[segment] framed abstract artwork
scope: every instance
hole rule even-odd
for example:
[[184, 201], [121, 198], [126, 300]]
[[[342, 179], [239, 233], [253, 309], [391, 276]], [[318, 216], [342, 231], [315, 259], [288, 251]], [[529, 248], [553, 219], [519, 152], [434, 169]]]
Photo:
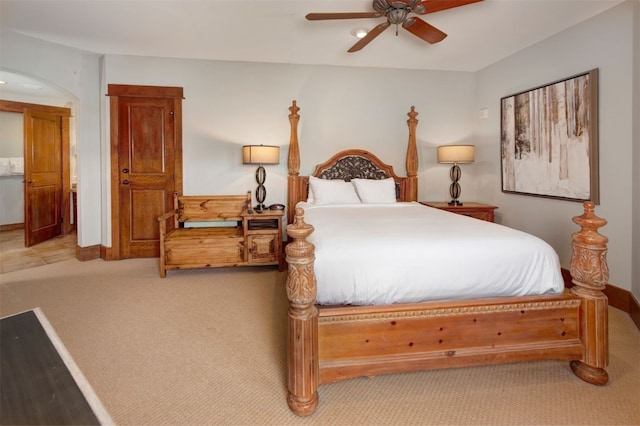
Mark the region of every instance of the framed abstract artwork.
[[598, 134], [598, 68], [587, 72], [519, 93], [501, 98], [501, 171], [503, 192], [554, 198], [575, 201], [592, 201], [599, 205]]

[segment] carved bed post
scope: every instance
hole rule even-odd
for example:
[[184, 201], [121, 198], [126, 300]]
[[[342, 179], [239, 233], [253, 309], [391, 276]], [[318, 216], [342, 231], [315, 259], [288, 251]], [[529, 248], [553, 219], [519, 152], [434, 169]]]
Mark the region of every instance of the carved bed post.
[[286, 257], [289, 267], [286, 285], [287, 295], [289, 300], [288, 321], [287, 357], [288, 379], [288, 404], [291, 410], [298, 415], [305, 416], [311, 414], [318, 405], [318, 396], [317, 392], [319, 379], [318, 352], [318, 311], [315, 305], [317, 288], [313, 265], [315, 259], [314, 252], [314, 246], [306, 240], [314, 228], [304, 222], [304, 210], [300, 208], [295, 208], [295, 222], [287, 226], [287, 234], [294, 240], [286, 246]]
[[[288, 157], [288, 198], [289, 202], [297, 198], [300, 188], [298, 188], [300, 182], [298, 178], [300, 165], [300, 159], [297, 127], [300, 117], [298, 113], [300, 109], [297, 105], [296, 100], [292, 100], [292, 106], [288, 109], [292, 112], [289, 114], [290, 128], [290, 139]], [[293, 223], [293, 208], [289, 207], [287, 214], [287, 223]]]
[[582, 360], [571, 361], [571, 368], [576, 375], [587, 382], [598, 385], [605, 385], [608, 381], [608, 375], [604, 368], [608, 365], [608, 301], [606, 295], [602, 292], [605, 288], [609, 275], [606, 257], [608, 238], [598, 233], [598, 229], [608, 222], [594, 214], [594, 203], [587, 200], [584, 204], [584, 214], [573, 218], [573, 221], [581, 227], [580, 231], [572, 234], [572, 244], [573, 252], [571, 262], [571, 268], [572, 282], [576, 285], [571, 289], [572, 293], [581, 297], [582, 301], [580, 309], [580, 335], [585, 347]]
[[409, 129], [409, 136], [406, 160], [407, 183], [406, 192], [406, 201], [417, 201], [418, 195], [418, 181], [417, 177], [418, 161], [416, 139], [416, 129], [418, 122], [417, 118], [418, 113], [415, 111], [415, 107], [411, 105], [411, 111], [407, 114], [409, 118], [407, 121]]

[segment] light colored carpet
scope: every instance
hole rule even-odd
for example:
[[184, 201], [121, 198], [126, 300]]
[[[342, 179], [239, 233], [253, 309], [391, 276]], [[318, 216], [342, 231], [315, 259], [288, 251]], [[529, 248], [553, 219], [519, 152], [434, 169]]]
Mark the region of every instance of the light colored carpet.
[[286, 275], [270, 267], [185, 271], [170, 271], [165, 279], [158, 278], [158, 259], [135, 259], [115, 262], [71, 260], [0, 275], [0, 317], [40, 307], [116, 423], [144, 425], [177, 424], [589, 424], [640, 424], [640, 333], [627, 314], [610, 307], [610, 383], [602, 388], [585, 383], [573, 375], [566, 361], [549, 361], [432, 371], [354, 379], [319, 387], [320, 403], [316, 413], [305, 419], [291, 413], [286, 403], [285, 341], [287, 304], [284, 286]]

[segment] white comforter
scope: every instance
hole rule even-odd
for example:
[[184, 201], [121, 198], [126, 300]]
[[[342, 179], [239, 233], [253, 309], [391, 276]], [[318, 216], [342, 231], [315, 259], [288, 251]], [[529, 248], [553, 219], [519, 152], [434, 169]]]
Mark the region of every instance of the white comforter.
[[526, 295], [562, 292], [564, 286], [557, 254], [546, 242], [532, 235], [500, 225], [451, 213], [415, 203], [375, 204], [318, 206], [302, 202], [297, 205], [305, 209], [305, 222], [314, 226], [315, 230], [308, 239], [316, 248], [315, 272], [318, 285], [317, 302], [321, 304], [355, 304], [360, 305], [402, 303], [444, 299]]

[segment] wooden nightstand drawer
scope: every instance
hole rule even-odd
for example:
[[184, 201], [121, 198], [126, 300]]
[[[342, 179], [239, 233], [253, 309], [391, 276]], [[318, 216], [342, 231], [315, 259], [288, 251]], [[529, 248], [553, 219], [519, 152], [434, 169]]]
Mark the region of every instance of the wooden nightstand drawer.
[[249, 235], [247, 238], [248, 245], [247, 249], [248, 255], [248, 262], [251, 264], [257, 264], [261, 263], [270, 264], [279, 262], [281, 258], [281, 248], [276, 234], [267, 234], [265, 235]]
[[255, 265], [278, 264], [280, 271], [284, 270], [284, 259], [282, 247], [282, 219], [284, 216], [284, 210], [264, 210], [261, 214], [251, 209], [246, 210], [242, 213], [244, 232], [246, 240], [246, 259], [249, 265]]
[[494, 222], [494, 210], [498, 207], [494, 206], [472, 202], [466, 202], [462, 205], [450, 205], [445, 202], [420, 201], [421, 204], [458, 214], [468, 216], [482, 220]]
[[493, 212], [483, 211], [464, 210], [456, 211], [457, 215], [458, 214], [476, 218], [482, 220], [489, 221], [493, 221]]
[[280, 231], [280, 218], [273, 218], [269, 219], [247, 219], [247, 231], [274, 230]]

